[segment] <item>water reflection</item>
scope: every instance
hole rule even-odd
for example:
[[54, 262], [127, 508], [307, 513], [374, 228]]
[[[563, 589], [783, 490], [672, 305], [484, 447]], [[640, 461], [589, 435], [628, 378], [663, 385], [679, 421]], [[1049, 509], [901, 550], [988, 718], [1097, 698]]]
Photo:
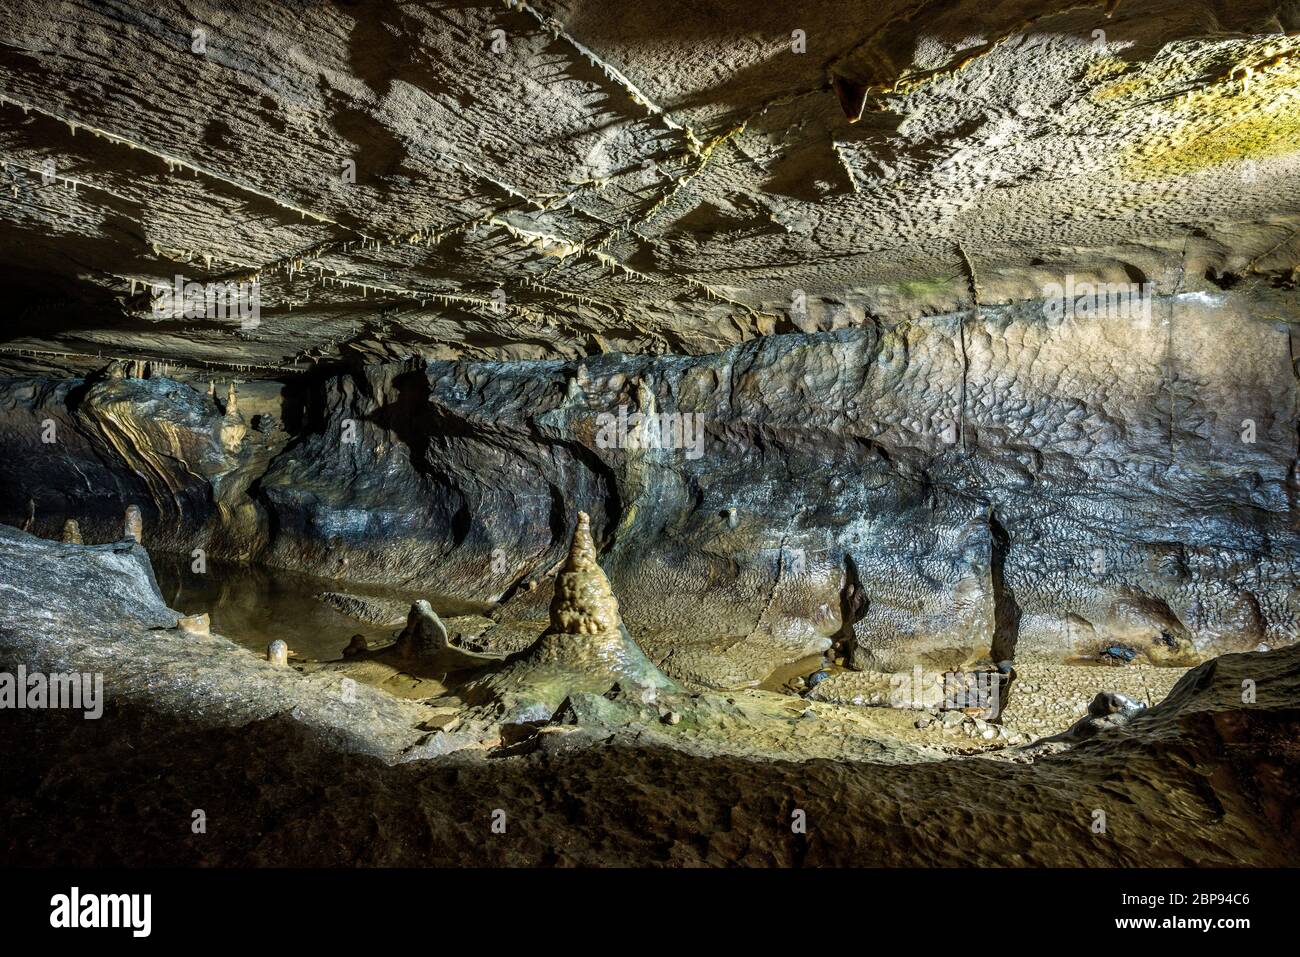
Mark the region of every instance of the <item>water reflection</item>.
[[440, 615], [464, 614], [481, 607], [452, 598], [314, 578], [289, 571], [208, 560], [205, 574], [193, 573], [189, 556], [152, 552], [151, 558], [160, 590], [169, 607], [184, 614], [210, 613], [212, 630], [261, 654], [272, 640], [283, 639], [300, 659], [337, 660], [353, 635], [363, 634], [372, 646], [391, 641], [401, 626], [380, 626], [364, 623], [342, 614], [314, 597], [323, 591], [341, 591], [408, 602], [426, 597]]

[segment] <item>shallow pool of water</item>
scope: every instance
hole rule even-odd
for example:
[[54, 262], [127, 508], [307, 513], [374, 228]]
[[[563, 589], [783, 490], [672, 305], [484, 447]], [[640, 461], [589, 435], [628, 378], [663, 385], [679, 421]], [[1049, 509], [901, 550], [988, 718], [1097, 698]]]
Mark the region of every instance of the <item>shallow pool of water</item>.
[[189, 556], [152, 553], [151, 558], [159, 587], [168, 606], [185, 614], [209, 613], [213, 631], [261, 654], [272, 640], [283, 639], [299, 659], [338, 660], [353, 635], [363, 634], [372, 645], [390, 642], [401, 627], [378, 626], [352, 619], [316, 598], [321, 592], [332, 591], [409, 601], [425, 597], [440, 615], [447, 616], [482, 610], [483, 606], [446, 596], [411, 592], [333, 580], [320, 579], [281, 569], [208, 561], [205, 573], [193, 573]]

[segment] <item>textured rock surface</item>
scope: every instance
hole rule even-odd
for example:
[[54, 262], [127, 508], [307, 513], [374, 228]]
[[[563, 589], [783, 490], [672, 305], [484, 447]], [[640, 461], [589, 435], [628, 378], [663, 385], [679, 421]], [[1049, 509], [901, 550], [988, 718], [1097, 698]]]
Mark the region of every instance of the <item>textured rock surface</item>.
[[[289, 12], [254, 1], [88, 4], [6, 0], [0, 22], [1, 261], [18, 314], [6, 323], [4, 359], [15, 371], [95, 369], [110, 355], [261, 376], [349, 352], [372, 357], [573, 357], [605, 350], [707, 354], [760, 334], [866, 325], [874, 315], [911, 316], [969, 306], [973, 285], [985, 304], [1034, 297], [1065, 273], [1123, 281], [1144, 276], [1170, 294], [1246, 277], [1294, 284], [1300, 239], [1299, 11], [1292, 0], [997, 3], [821, 0], [801, 5], [583, 0], [455, 4], [299, 4]], [[178, 274], [191, 281], [260, 279], [263, 322], [250, 330], [229, 319], [179, 317], [150, 306]]]
[[[244, 386], [241, 410], [271, 409], [287, 428], [222, 443], [228, 419], [214, 401], [171, 379], [6, 380], [0, 399], [0, 517], [56, 538], [66, 517], [78, 517], [87, 541], [115, 540], [125, 503], [140, 502], [155, 547], [244, 557], [334, 577], [400, 584], [507, 603], [476, 647], [508, 654], [526, 648], [545, 627], [552, 575], [567, 552], [573, 512], [586, 509], [628, 627], [653, 660], [679, 680], [731, 686], [760, 681], [777, 667], [838, 646], [854, 667], [886, 672], [920, 663], [939, 668], [1032, 652], [1092, 656], [1121, 641], [1146, 662], [1189, 665], [1207, 653], [1294, 641], [1300, 597], [1300, 535], [1297, 531], [1297, 390], [1294, 303], [1256, 291], [1158, 299], [1150, 324], [1100, 318], [1049, 321], [1038, 308], [1017, 307], [829, 333], [769, 337], [702, 358], [597, 356], [580, 362], [383, 364], [355, 368], [289, 386]], [[617, 447], [603, 431], [621, 412], [696, 415], [700, 448]], [[46, 419], [57, 423], [58, 442], [39, 441]]]
[[[1166, 700], [1082, 743], [1046, 743], [963, 758], [906, 738], [914, 712], [815, 705], [758, 691], [692, 696], [665, 688], [658, 703], [623, 694], [574, 693], [564, 715], [517, 748], [498, 748], [490, 761], [456, 725], [456, 710], [410, 701], [347, 679], [340, 666], [276, 668], [221, 638], [184, 635], [158, 596], [145, 552], [135, 543], [76, 547], [0, 528], [0, 670], [102, 672], [107, 706], [98, 721], [60, 710], [11, 711], [1, 725], [0, 861], [81, 863], [614, 864], [1285, 864], [1296, 855], [1297, 723], [1300, 719], [1300, 647], [1220, 657], [1185, 674]], [[175, 808], [204, 807], [212, 829], [199, 839], [175, 823]], [[509, 839], [484, 840], [495, 808], [507, 810]], [[807, 814], [808, 835], [792, 835], [789, 816], [796, 807]], [[1104, 836], [1091, 829], [1097, 808], [1108, 814]], [[431, 738], [462, 749], [441, 757]]]
[[145, 549], [131, 542], [86, 547], [49, 542], [0, 525], [0, 656], [7, 671], [20, 664], [32, 672], [101, 672], [106, 697], [120, 705], [138, 704], [165, 719], [199, 727], [236, 726], [289, 712], [306, 733], [331, 741], [331, 746], [392, 759], [419, 739], [420, 709], [354, 682], [349, 686], [336, 674], [322, 672], [307, 676], [279, 667], [219, 636], [196, 636], [179, 627], [179, 616], [162, 602]]
[[[0, 724], [0, 853], [15, 862], [314, 863], [1276, 864], [1294, 862], [1300, 552], [1300, 5], [1294, 0], [894, 0], [757, 5], [736, 0], [308, 3], [0, 1], [0, 523], [0, 588], [0, 666], [102, 671], [110, 700], [104, 723], [28, 712]], [[340, 609], [366, 634], [290, 635], [258, 621], [255, 655], [224, 639], [201, 607], [167, 608], [141, 544], [195, 575], [217, 569], [205, 600], [261, 609], [238, 575], [314, 575], [295, 615]], [[1001, 726], [962, 712], [877, 709], [898, 673], [992, 672], [1016, 676]], [[1142, 288], [1149, 310], [1049, 309], [1051, 290], [1093, 282]], [[159, 833], [157, 822], [198, 795], [220, 825], [202, 846]], [[1088, 716], [1060, 741], [1019, 744], [1069, 727], [1102, 688], [1149, 707]], [[472, 834], [501, 805], [526, 826], [487, 846]], [[201, 309], [170, 294], [185, 282], [238, 284], [234, 303], [197, 284]], [[808, 811], [810, 835], [790, 833], [792, 807]]]
[[[828, 653], [858, 669], [947, 668], [1034, 651], [1092, 656], [1117, 641], [1150, 663], [1188, 665], [1212, 651], [1281, 645], [1297, 635], [1298, 471], [1296, 262], [1300, 254], [1300, 10], [1292, 0], [1003, 3], [816, 2], [795, 8], [686, 3], [308, 4], [288, 13], [252, 3], [142, 5], [15, 4], [0, 17], [1, 282], [14, 311], [1, 334], [0, 519], [53, 538], [70, 517], [92, 543], [117, 539], [125, 506], [139, 503], [150, 548], [268, 563], [324, 576], [508, 601], [474, 647], [500, 655], [526, 649], [544, 626], [551, 581], [582, 508], [635, 639], [668, 674], [694, 685], [751, 686], [793, 662]], [[1146, 283], [1158, 295], [1144, 320], [1045, 316], [1041, 301], [1053, 283]], [[259, 320], [179, 313], [164, 293], [176, 280], [259, 282]], [[600, 415], [697, 415], [699, 447], [670, 449], [603, 443]]]

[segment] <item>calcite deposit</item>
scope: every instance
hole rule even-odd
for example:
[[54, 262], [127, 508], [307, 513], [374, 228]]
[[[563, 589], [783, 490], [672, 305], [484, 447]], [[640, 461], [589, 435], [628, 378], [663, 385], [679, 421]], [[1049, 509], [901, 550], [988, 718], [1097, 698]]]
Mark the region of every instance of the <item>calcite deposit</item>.
[[579, 511], [569, 553], [556, 578], [550, 608], [550, 626], [530, 648], [508, 660], [505, 669], [471, 685], [465, 697], [472, 702], [494, 702], [507, 713], [509, 722], [539, 721], [553, 717], [560, 705], [577, 693], [602, 694], [613, 691], [631, 695], [643, 703], [654, 703], [660, 692], [680, 692], [680, 688], [649, 661], [620, 618], [618, 602], [597, 560], [588, 514]]

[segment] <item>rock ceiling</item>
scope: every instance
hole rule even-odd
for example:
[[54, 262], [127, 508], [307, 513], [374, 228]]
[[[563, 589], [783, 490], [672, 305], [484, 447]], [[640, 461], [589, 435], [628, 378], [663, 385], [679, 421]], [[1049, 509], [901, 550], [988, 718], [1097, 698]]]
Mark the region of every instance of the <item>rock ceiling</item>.
[[[863, 324], [1038, 296], [1044, 283], [1070, 273], [1153, 281], [1165, 293], [1239, 281], [1293, 285], [1300, 254], [1300, 4], [1293, 0], [1174, 0], [1028, 3], [1017, 0], [818, 0], [804, 4], [532, 0], [528, 2], [186, 3], [7, 0], [0, 4], [0, 273], [6, 292], [0, 370], [87, 369], [122, 356], [271, 376], [353, 351], [366, 356], [568, 357], [600, 351], [705, 353], [763, 333]], [[178, 275], [195, 282], [258, 281], [262, 321], [159, 315], [153, 298]]]

